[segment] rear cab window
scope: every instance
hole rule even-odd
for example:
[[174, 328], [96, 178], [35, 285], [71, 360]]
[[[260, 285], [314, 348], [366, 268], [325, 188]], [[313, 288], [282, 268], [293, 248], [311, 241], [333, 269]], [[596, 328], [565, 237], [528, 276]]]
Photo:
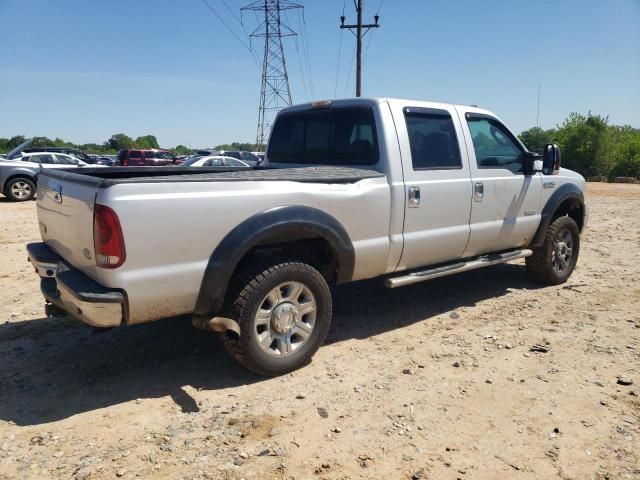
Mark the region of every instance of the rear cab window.
[[132, 158], [142, 158], [142, 152], [138, 150], [131, 150], [130, 153], [129, 157]]
[[461, 169], [462, 165], [458, 141], [451, 115], [445, 110], [426, 108], [405, 108], [404, 112], [410, 145], [413, 170]]
[[378, 161], [378, 146], [373, 111], [366, 107], [347, 107], [343, 108], [309, 110], [281, 115], [276, 122], [270, 140], [267, 155], [271, 163], [313, 164], [318, 165], [375, 165]]

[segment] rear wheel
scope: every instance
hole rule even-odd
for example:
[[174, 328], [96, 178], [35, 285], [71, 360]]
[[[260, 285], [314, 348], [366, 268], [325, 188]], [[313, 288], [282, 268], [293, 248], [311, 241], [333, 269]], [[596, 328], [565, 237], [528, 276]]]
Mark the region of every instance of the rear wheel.
[[5, 194], [10, 200], [18, 202], [32, 199], [36, 191], [35, 183], [30, 179], [23, 177], [15, 178], [8, 181], [5, 187]]
[[526, 259], [527, 270], [538, 280], [549, 285], [555, 285], [563, 283], [569, 278], [573, 271], [577, 262], [580, 245], [580, 238], [578, 226], [574, 220], [566, 215], [554, 220], [548, 227], [543, 245], [533, 250], [534, 254]]
[[331, 294], [325, 279], [316, 269], [305, 263], [285, 260], [260, 269], [244, 272], [238, 279], [231, 313], [240, 325], [241, 335], [236, 337], [229, 333], [223, 336], [225, 347], [234, 358], [247, 368], [261, 375], [272, 376], [287, 373], [307, 364], [323, 342], [329, 330], [332, 312]]

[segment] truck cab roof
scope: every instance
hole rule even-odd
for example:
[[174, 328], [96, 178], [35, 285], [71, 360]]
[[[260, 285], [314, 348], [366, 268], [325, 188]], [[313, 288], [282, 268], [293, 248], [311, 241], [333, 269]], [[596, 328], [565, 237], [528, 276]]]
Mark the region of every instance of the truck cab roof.
[[346, 107], [353, 106], [376, 106], [382, 103], [422, 106], [428, 106], [431, 108], [446, 107], [444, 108], [458, 107], [470, 111], [495, 116], [494, 112], [472, 105], [458, 104], [425, 100], [390, 97], [354, 97], [351, 98], [319, 100], [300, 104], [285, 108], [280, 111], [280, 115], [288, 113], [316, 108]]

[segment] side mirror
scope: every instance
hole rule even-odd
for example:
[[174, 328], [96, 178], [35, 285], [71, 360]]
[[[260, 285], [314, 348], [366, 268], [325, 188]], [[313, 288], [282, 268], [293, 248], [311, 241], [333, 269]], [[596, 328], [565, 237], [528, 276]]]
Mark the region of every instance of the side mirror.
[[543, 155], [543, 164], [542, 173], [545, 175], [555, 175], [559, 173], [561, 162], [561, 155], [559, 146], [555, 144], [548, 144], [544, 146]]
[[533, 152], [524, 152], [523, 157], [523, 171], [525, 175], [532, 175], [535, 173], [542, 171], [542, 157], [540, 154]]

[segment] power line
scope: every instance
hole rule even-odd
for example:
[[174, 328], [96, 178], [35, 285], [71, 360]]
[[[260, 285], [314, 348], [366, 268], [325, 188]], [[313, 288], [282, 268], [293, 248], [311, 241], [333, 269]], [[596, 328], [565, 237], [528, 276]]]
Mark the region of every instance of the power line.
[[305, 92], [305, 99], [309, 101], [309, 97], [307, 89], [307, 82], [305, 78], [305, 76], [302, 59], [301, 58], [298, 42], [297, 38], [295, 38], [294, 41], [295, 46], [297, 54], [298, 62], [299, 67], [303, 86], [303, 88]]
[[301, 28], [303, 34], [301, 38], [303, 47], [305, 62], [306, 60], [307, 72], [309, 81], [309, 85], [311, 96], [315, 98], [313, 79], [309, 49], [308, 34], [304, 12], [304, 11], [298, 10], [298, 16], [302, 21]]
[[248, 50], [252, 53], [252, 48], [235, 33], [227, 23], [217, 12], [211, 5], [207, 0], [201, 0], [208, 8], [218, 19], [236, 39]]
[[343, 36], [343, 32], [344, 31], [340, 30], [339, 41], [338, 53], [337, 62], [336, 76], [335, 80], [334, 93], [333, 97], [336, 98], [339, 78], [340, 71], [341, 55], [342, 40]]
[[[306, 64], [302, 61], [302, 56], [304, 56], [304, 45], [303, 48], [303, 55], [301, 56], [300, 52], [298, 36], [296, 36], [293, 38], [296, 51], [297, 59], [304, 91], [305, 93], [305, 99], [308, 101], [310, 97], [309, 96], [310, 89], [309, 80], [305, 71]], [[284, 14], [288, 24], [292, 24], [289, 18], [286, 10], [285, 9]]]
[[371, 41], [373, 37], [373, 33], [374, 32], [370, 33], [365, 50], [364, 57], [364, 69], [366, 70], [368, 67], [368, 63], [366, 62], [369, 48]]
[[352, 70], [353, 70], [353, 66], [355, 59], [357, 50], [355, 46], [354, 49], [353, 54], [352, 56], [350, 66], [348, 70], [348, 74], [345, 85], [345, 89], [344, 90], [346, 96], [348, 92], [350, 78]]
[[[340, 28], [338, 53], [337, 60], [336, 75], [333, 98], [337, 98], [337, 92], [339, 80], [341, 61], [341, 55], [343, 35], [343, 30]], [[342, 18], [345, 16], [346, 0], [343, 0]]]
[[[242, 26], [244, 31], [244, 26], [243, 27], [242, 21], [237, 15], [229, 6], [225, 0], [221, 0], [224, 5], [226, 8], [236, 20]], [[245, 30], [245, 34], [247, 34], [248, 36], [248, 34]]]

